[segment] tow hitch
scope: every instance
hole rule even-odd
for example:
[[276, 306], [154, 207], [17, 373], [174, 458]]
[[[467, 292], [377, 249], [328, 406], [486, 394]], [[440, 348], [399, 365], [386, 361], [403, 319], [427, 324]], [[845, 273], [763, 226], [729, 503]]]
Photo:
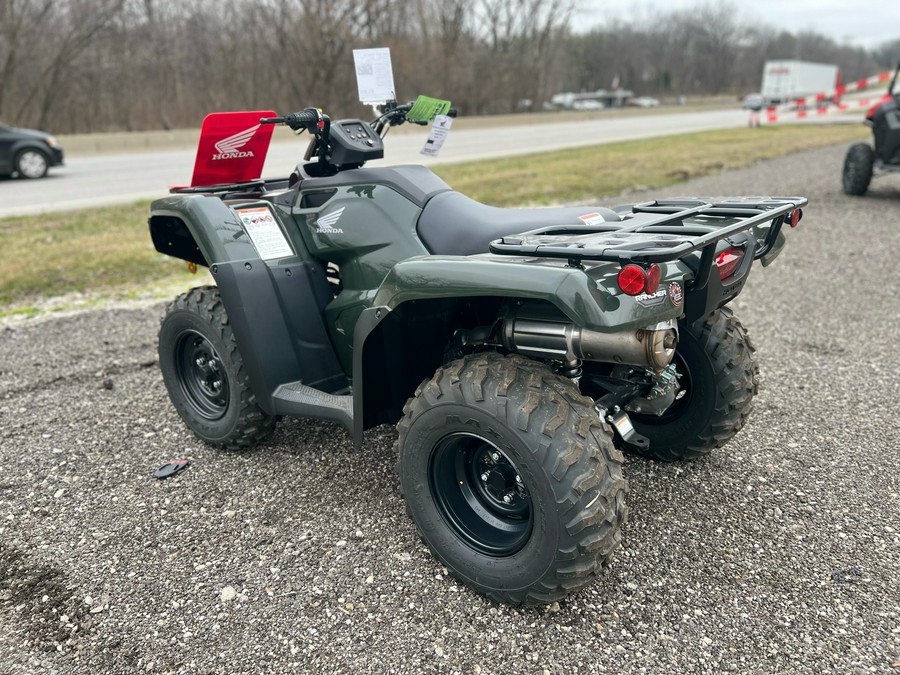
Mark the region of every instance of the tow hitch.
[[642, 435], [635, 430], [628, 414], [616, 405], [612, 413], [601, 408], [597, 408], [600, 418], [604, 420], [610, 424], [617, 435], [626, 443], [644, 449], [648, 449], [650, 444], [648, 438]]

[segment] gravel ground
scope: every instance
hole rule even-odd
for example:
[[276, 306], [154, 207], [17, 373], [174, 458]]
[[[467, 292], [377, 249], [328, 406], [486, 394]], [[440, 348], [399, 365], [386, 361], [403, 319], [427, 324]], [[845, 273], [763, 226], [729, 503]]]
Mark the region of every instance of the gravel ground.
[[[764, 380], [749, 424], [727, 447], [698, 462], [670, 465], [629, 458], [630, 512], [622, 546], [609, 569], [584, 591], [549, 607], [525, 609], [494, 605], [452, 580], [419, 541], [400, 500], [392, 450], [396, 431], [384, 427], [368, 433], [363, 452], [354, 452], [344, 431], [327, 423], [287, 419], [268, 445], [247, 453], [215, 452], [189, 434], [169, 405], [156, 364], [155, 341], [162, 306], [95, 311], [0, 330], [0, 671], [81, 673], [150, 671], [195, 673], [376, 672], [420, 673], [755, 672], [847, 673], [900, 671], [900, 433], [897, 426], [900, 215], [900, 179], [886, 177], [863, 199], [844, 197], [838, 188], [842, 146], [768, 162], [656, 192], [674, 194], [802, 194], [811, 197], [806, 217], [775, 266], [758, 270], [733, 306], [757, 345]], [[171, 457], [190, 458], [190, 469], [164, 482], [151, 474]]]

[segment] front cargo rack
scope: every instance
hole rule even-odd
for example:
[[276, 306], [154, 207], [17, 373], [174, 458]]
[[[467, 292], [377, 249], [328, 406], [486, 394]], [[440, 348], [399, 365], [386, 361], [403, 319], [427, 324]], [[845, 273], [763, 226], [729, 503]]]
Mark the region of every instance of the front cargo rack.
[[[578, 266], [583, 261], [603, 261], [649, 263], [674, 261], [702, 249], [700, 269], [708, 269], [712, 262], [718, 241], [771, 221], [762, 243], [757, 245], [754, 258], [761, 258], [774, 247], [784, 221], [796, 225], [808, 200], [803, 197], [740, 197], [709, 201], [702, 199], [684, 199], [658, 200], [634, 205], [622, 221], [593, 224], [549, 226], [501, 238], [490, 243], [490, 251], [494, 254], [567, 259], [572, 266]], [[727, 224], [715, 224], [715, 220], [729, 220]], [[686, 219], [696, 219], [703, 222], [686, 223]]]
[[266, 179], [260, 178], [246, 181], [210, 185], [170, 187], [169, 192], [173, 194], [194, 194], [217, 195], [232, 193], [265, 193], [271, 190], [288, 186], [289, 178]]

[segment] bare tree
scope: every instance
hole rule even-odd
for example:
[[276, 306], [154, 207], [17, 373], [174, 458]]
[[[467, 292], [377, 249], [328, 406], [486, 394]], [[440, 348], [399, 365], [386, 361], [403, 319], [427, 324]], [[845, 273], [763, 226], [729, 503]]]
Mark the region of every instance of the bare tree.
[[558, 91], [607, 88], [618, 75], [623, 86], [641, 93], [746, 93], [757, 88], [765, 59], [798, 58], [836, 63], [850, 80], [893, 66], [900, 48], [896, 42], [870, 52], [811, 33], [795, 34], [743, 19], [736, 4], [699, 4], [689, 11], [642, 13], [636, 19], [615, 21], [586, 32], [573, 32], [570, 22], [574, 0], [194, 0], [190, 4], [158, 0], [0, 0], [0, 118], [19, 125], [40, 126], [61, 132], [194, 126], [212, 110], [271, 108], [283, 111], [321, 104], [334, 116], [367, 114], [356, 100], [352, 49], [368, 47], [390, 47], [399, 96], [408, 97], [423, 93], [453, 100], [467, 114], [513, 112], [525, 99], [537, 106]]
[[[39, 127], [47, 126], [53, 106], [61, 92], [61, 85], [69, 71], [74, 60], [89, 48], [122, 8], [123, 0], [71, 0], [67, 3], [55, 3], [54, 11], [63, 13], [61, 24], [67, 27], [51, 45], [52, 50], [42, 65], [14, 114], [18, 118], [24, 117], [34, 103], [36, 108], [34, 113]], [[54, 18], [54, 24], [60, 18], [57, 14]]]
[[[46, 0], [42, 3], [30, 2], [26, 0], [0, 0], [0, 116], [4, 117], [12, 113], [8, 110], [10, 94], [17, 95], [25, 79], [21, 64], [31, 56], [29, 46], [35, 42], [39, 34], [39, 28], [44, 25], [53, 4], [52, 0]], [[28, 49], [29, 57], [23, 57], [22, 51]]]

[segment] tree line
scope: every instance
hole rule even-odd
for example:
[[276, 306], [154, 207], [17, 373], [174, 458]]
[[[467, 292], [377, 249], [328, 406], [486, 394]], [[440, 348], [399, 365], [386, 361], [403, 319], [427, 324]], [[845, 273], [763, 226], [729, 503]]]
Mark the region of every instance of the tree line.
[[779, 58], [837, 63], [848, 81], [894, 66], [900, 51], [900, 40], [869, 50], [838, 43], [814, 32], [797, 33], [743, 20], [736, 4], [701, 4], [692, 9], [662, 12], [625, 22], [621, 20], [584, 30], [574, 24], [575, 0], [196, 0], [190, 4], [161, 0], [0, 0], [0, 122], [65, 133], [195, 127], [206, 113], [218, 110], [267, 109], [285, 112], [316, 104], [335, 116], [366, 116], [357, 99], [352, 49], [389, 46], [398, 94], [409, 99], [420, 93], [451, 100], [465, 114], [507, 113], [520, 109], [523, 101], [542, 102], [561, 91], [590, 91], [610, 87], [614, 81], [640, 95], [667, 97], [699, 95], [741, 95], [759, 88], [764, 60]]

